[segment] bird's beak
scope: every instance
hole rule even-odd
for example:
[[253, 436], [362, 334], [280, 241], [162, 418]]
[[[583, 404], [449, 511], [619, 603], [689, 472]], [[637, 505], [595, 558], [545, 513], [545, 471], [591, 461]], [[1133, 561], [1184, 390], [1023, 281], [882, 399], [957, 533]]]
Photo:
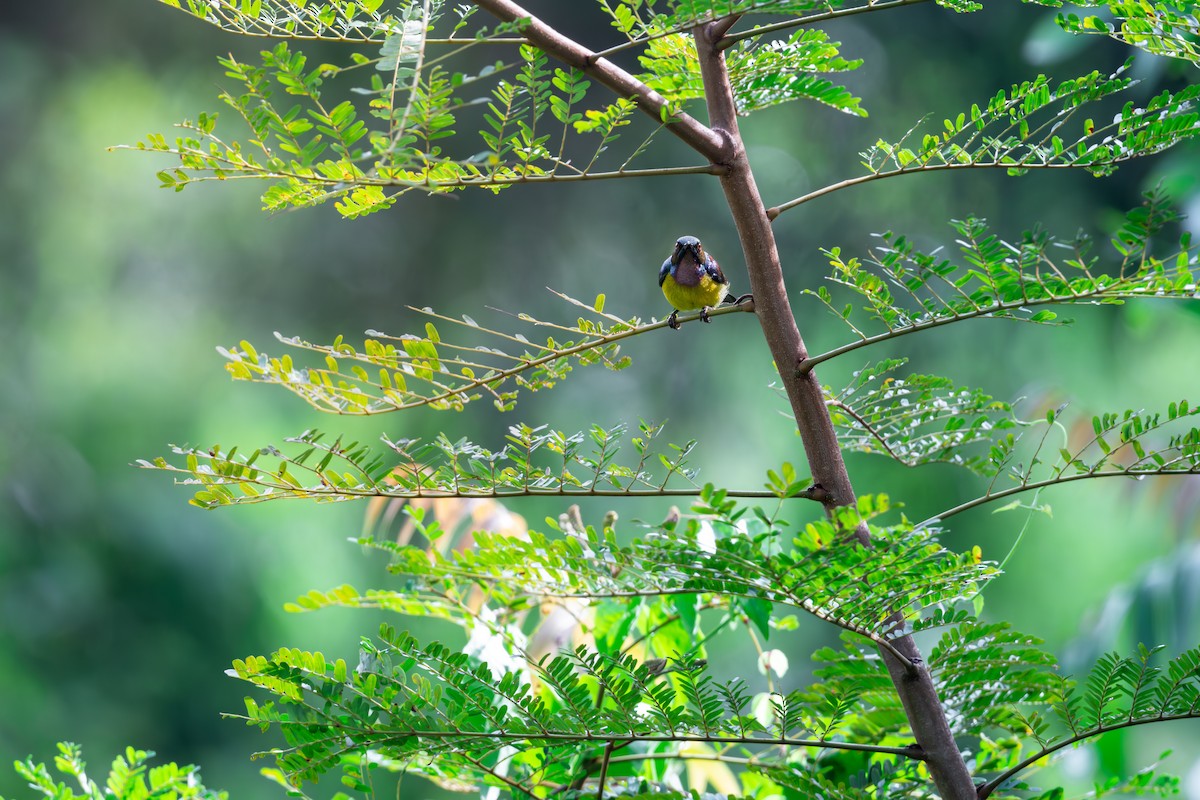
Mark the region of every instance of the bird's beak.
[[672, 254], [671, 261], [672, 265], [678, 266], [684, 253], [687, 249], [687, 247], [681, 243], [677, 243]]
[[678, 267], [685, 253], [691, 254], [697, 264], [703, 264], [704, 262], [702, 245], [698, 243], [694, 244], [690, 244], [677, 243], [672, 258], [672, 263]]

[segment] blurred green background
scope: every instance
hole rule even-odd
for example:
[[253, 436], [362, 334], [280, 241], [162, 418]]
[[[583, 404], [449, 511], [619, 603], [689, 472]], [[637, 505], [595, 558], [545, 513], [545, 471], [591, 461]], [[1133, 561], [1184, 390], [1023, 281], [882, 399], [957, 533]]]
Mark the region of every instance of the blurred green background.
[[[245, 183], [194, 187], [180, 194], [158, 189], [153, 156], [104, 150], [218, 106], [219, 53], [251, 58], [263, 42], [237, 39], [150, 0], [103, 3], [54, 0], [0, 11], [0, 331], [5, 345], [0, 393], [0, 765], [28, 755], [49, 758], [58, 739], [79, 741], [97, 771], [128, 743], [204, 769], [205, 783], [243, 796], [277, 796], [247, 756], [276, 742], [218, 715], [242, 708], [243, 686], [222, 674], [232, 659], [289, 645], [354, 659], [357, 641], [379, 622], [362, 611], [285, 615], [282, 605], [311, 588], [388, 585], [382, 562], [345, 541], [361, 529], [362, 505], [274, 504], [208, 513], [187, 506], [188, 491], [129, 465], [177, 443], [258, 446], [317, 426], [362, 438], [466, 435], [496, 447], [507, 424], [520, 421], [569, 429], [669, 418], [669, 439], [702, 438], [696, 461], [703, 478], [732, 487], [757, 488], [767, 467], [803, 459], [781, 400], [769, 389], [773, 369], [751, 315], [636, 338], [625, 349], [635, 364], [620, 374], [581, 370], [556, 392], [527, 398], [506, 416], [480, 404], [457, 416], [418, 412], [365, 420], [324, 418], [284, 392], [229, 381], [213, 348], [245, 339], [267, 346], [274, 330], [320, 342], [372, 328], [398, 334], [420, 325], [405, 304], [486, 318], [485, 305], [571, 321], [575, 317], [542, 286], [587, 299], [603, 291], [614, 314], [662, 317], [667, 311], [653, 276], [677, 235], [699, 234], [739, 289], [747, 285], [733, 230], [715, 180], [697, 177], [534, 187], [433, 199], [410, 194], [388, 212], [347, 223], [330, 207], [270, 217], [259, 210], [259, 188]], [[959, 17], [932, 5], [857, 17], [830, 28], [847, 57], [867, 60], [847, 81], [872, 115], [864, 121], [800, 103], [765, 111], [742, 124], [769, 205], [859, 172], [857, 152], [879, 138], [897, 138], [927, 111], [940, 120], [1042, 71], [1060, 79], [1118, 66], [1130, 53], [1115, 43], [1058, 36], [1049, 11], [996, 0], [985, 13]], [[1196, 482], [1168, 479], [1143, 483], [1081, 482], [1051, 493], [1054, 517], [1036, 516], [1004, 575], [988, 588], [986, 614], [1041, 637], [1074, 669], [1105, 649], [1162, 641], [1174, 651], [1197, 642]], [[1200, 156], [1195, 148], [1124, 166], [1111, 180], [1054, 170], [1013, 180], [997, 172], [943, 173], [878, 182], [820, 200], [783, 216], [776, 227], [802, 331], [815, 351], [844, 342], [846, 332], [798, 292], [823, 276], [822, 246], [862, 254], [875, 231], [903, 231], [924, 245], [954, 244], [945, 220], [980, 214], [1010, 238], [1037, 222], [1064, 236], [1112, 225], [1145, 189], [1164, 179], [1193, 209]], [[882, 355], [910, 355], [914, 370], [944, 374], [1002, 397], [1071, 403], [1080, 416], [1130, 407], [1154, 410], [1196, 393], [1200, 317], [1191, 306], [1145, 303], [1126, 308], [1075, 309], [1076, 326], [1052, 330], [985, 320], [907, 339]], [[1122, 769], [1175, 747], [1171, 767], [1188, 776], [1188, 797], [1200, 798], [1196, 727], [1176, 722], [1073, 754], [1062, 767], [1074, 781]], [[919, 519], [980, 492], [975, 480], [949, 470], [913, 471], [855, 456], [849, 464], [859, 493], [888, 492]], [[951, 543], [1003, 558], [1027, 517], [983, 509], [956, 518]], [[616, 41], [588, 2], [530, 4], [599, 47]], [[813, 619], [778, 645], [793, 656], [789, 680], [804, 681], [806, 654], [834, 635]], [[1184, 74], [1144, 55], [1142, 98]], [[868, 356], [855, 355], [821, 368], [822, 380], [839, 386]], [[663, 518], [667, 502], [621, 506], [622, 520]], [[562, 510], [557, 503], [512, 502], [533, 523]], [[0, 795], [18, 794], [17, 776], [0, 768]], [[737, 671], [736, 650], [718, 668]], [[594, 522], [605, 506], [583, 509]]]

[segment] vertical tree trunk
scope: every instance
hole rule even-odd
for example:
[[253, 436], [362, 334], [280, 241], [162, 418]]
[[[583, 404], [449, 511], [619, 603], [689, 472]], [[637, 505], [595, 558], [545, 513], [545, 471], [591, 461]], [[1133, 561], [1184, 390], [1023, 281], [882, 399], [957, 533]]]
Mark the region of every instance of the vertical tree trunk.
[[[812, 478], [828, 492], [830, 505], [852, 505], [856, 500], [817, 378], [811, 370], [797, 375], [797, 367], [808, 356], [790, 307], [770, 220], [761, 200], [737, 125], [735, 103], [723, 54], [713, 46], [737, 19], [730, 16], [694, 30], [710, 120], [707, 127], [685, 114], [676, 114], [669, 130], [722, 169], [719, 178], [737, 229], [746, 262], [757, 315], [790, 402], [802, 438]], [[892, 643], [905, 658], [880, 650], [932, 778], [943, 798], [976, 800], [972, 779], [950, 731], [930, 674], [910, 636]], [[528, 13], [516, 0], [475, 0], [476, 4], [503, 21], [523, 21], [522, 33], [529, 41], [565, 63], [577, 67], [621, 96], [636, 98], [641, 110], [658, 120], [667, 100], [637, 79]], [[863, 523], [856, 532], [864, 547], [871, 545], [868, 527]]]
[[[771, 224], [757, 188], [737, 124], [735, 103], [723, 53], [714, 46], [724, 28], [713, 22], [694, 31], [709, 113], [709, 126], [725, 139], [720, 181], [740, 239], [754, 297], [755, 310], [787, 394], [800, 432], [813, 479], [828, 491], [833, 505], [850, 505], [856, 500], [819, 383], [813, 371], [797, 374], [797, 367], [808, 355], [791, 310]], [[886, 651], [880, 650], [931, 775], [942, 797], [958, 800], [974, 800], [976, 794], [971, 775], [952, 736], [929, 671], [910, 636], [895, 641], [895, 648], [909, 659], [907, 664]], [[870, 546], [869, 532], [864, 524], [856, 531], [864, 546]]]

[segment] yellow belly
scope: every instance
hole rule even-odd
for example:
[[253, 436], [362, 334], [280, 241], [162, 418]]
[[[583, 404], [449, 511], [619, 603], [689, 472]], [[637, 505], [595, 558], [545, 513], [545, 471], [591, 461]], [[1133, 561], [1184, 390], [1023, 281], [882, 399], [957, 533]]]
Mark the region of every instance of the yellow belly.
[[694, 286], [685, 286], [678, 284], [671, 275], [667, 275], [663, 281], [662, 288], [665, 297], [674, 308], [680, 310], [692, 310], [719, 305], [727, 290], [727, 285], [715, 282], [708, 274], [704, 274], [698, 284]]

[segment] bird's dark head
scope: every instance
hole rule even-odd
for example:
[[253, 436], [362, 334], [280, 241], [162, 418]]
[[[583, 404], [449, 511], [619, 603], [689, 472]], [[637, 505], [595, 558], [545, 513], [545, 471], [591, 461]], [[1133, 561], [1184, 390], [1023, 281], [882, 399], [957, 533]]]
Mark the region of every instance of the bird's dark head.
[[671, 261], [676, 267], [680, 262], [684, 255], [690, 253], [697, 263], [701, 265], [705, 263], [705, 254], [702, 243], [697, 237], [691, 236], [682, 236], [677, 240]]

